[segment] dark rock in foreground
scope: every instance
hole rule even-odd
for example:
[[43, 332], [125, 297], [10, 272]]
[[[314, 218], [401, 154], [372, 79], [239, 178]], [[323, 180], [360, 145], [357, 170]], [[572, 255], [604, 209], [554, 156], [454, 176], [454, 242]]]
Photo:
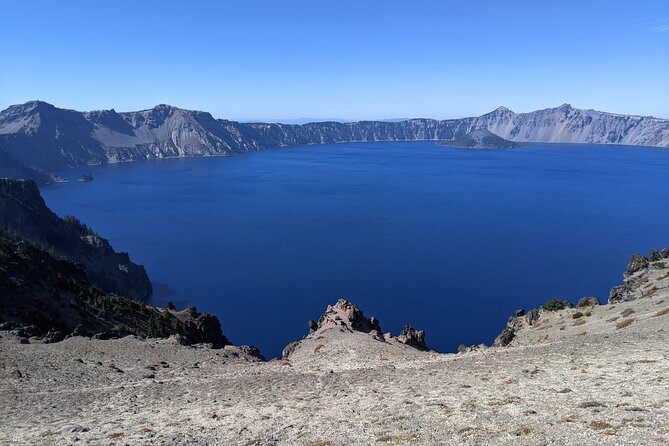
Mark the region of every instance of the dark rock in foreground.
[[131, 335], [142, 337], [166, 337], [178, 334], [181, 343], [188, 345], [199, 343], [211, 344], [216, 349], [231, 343], [222, 335], [219, 319], [209, 313], [198, 313], [193, 307], [182, 311], [161, 309], [121, 296], [109, 293], [91, 285], [82, 266], [67, 260], [56, 259], [47, 252], [29, 243], [22, 241], [16, 242], [0, 236], [0, 321], [4, 330], [15, 330], [17, 335], [23, 337], [39, 337], [46, 343], [59, 342], [67, 336], [90, 336], [99, 339], [108, 339]]
[[116, 253], [107, 240], [101, 237], [74, 217], [60, 218], [47, 207], [39, 192], [36, 184], [30, 180], [22, 180], [0, 179], [0, 225], [6, 237], [15, 240], [26, 240], [46, 250], [57, 257], [82, 264], [91, 283], [106, 291], [138, 299], [144, 299], [152, 293], [152, 286], [143, 266], [131, 262], [128, 253]]

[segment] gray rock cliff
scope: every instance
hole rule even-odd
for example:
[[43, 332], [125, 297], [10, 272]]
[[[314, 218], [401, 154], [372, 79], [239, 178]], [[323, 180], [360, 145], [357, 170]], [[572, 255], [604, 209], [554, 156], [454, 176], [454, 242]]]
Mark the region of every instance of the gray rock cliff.
[[0, 113], [0, 145], [21, 165], [49, 172], [73, 166], [155, 158], [224, 155], [276, 147], [344, 142], [425, 140], [455, 141], [472, 132], [483, 131], [490, 132], [502, 139], [515, 142], [543, 142], [621, 144], [669, 147], [669, 120], [647, 117], [623, 115], [574, 108], [569, 105], [526, 113], [515, 113], [503, 106], [482, 116], [448, 120], [412, 119], [397, 122], [365, 121], [348, 123], [332, 122], [319, 122], [296, 125], [273, 123], [242, 123], [215, 118], [207, 112], [186, 110], [162, 104], [147, 110], [119, 113], [114, 110], [83, 112], [61, 109], [40, 101], [33, 101], [24, 104], [11, 106]]

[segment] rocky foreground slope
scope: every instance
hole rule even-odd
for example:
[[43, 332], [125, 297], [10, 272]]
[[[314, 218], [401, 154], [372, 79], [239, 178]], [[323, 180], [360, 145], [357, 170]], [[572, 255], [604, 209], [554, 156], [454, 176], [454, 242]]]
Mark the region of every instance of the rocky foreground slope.
[[174, 338], [143, 340], [133, 337], [105, 341], [74, 337], [48, 345], [35, 338], [25, 345], [13, 331], [0, 331], [0, 445], [46, 444], [295, 445], [321, 446], [386, 444], [429, 445], [666, 445], [669, 441], [669, 251], [651, 253], [654, 260], [635, 255], [624, 278], [631, 289], [620, 299], [615, 287], [608, 305], [598, 305], [597, 299], [585, 298], [575, 308], [555, 299], [536, 311], [520, 312], [508, 322], [514, 335], [505, 346], [462, 348], [463, 353], [446, 355], [427, 350], [423, 334], [408, 327], [399, 337], [383, 334], [378, 320], [366, 317], [357, 306], [343, 300], [328, 308], [318, 322], [310, 322], [306, 338], [289, 345], [282, 359], [263, 362], [232, 345], [216, 351], [202, 346], [183, 347]]
[[196, 156], [226, 155], [267, 148], [314, 144], [363, 141], [458, 140], [475, 130], [486, 130], [501, 138], [515, 142], [543, 142], [621, 144], [669, 147], [669, 120], [648, 117], [621, 115], [574, 108], [568, 105], [527, 113], [515, 113], [503, 106], [482, 116], [448, 120], [414, 119], [399, 122], [363, 121], [350, 123], [318, 122], [299, 125], [272, 123], [242, 123], [215, 118], [207, 112], [186, 110], [167, 105], [160, 105], [148, 110], [121, 113], [111, 110], [84, 112], [62, 109], [40, 101], [33, 101], [24, 104], [11, 106], [0, 113], [0, 144], [15, 161], [25, 166], [51, 172], [72, 166], [154, 158]]

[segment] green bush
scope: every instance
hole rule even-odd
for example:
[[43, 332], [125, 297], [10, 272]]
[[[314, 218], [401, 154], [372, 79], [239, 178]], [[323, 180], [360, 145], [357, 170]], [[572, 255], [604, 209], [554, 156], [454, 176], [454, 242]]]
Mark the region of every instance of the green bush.
[[546, 311], [557, 311], [572, 307], [571, 303], [567, 301], [558, 300], [557, 298], [553, 297], [547, 303], [542, 306], [542, 309]]
[[573, 320], [574, 319], [576, 319], [580, 318], [584, 316], [584, 314], [580, 312], [577, 312], [572, 315]]

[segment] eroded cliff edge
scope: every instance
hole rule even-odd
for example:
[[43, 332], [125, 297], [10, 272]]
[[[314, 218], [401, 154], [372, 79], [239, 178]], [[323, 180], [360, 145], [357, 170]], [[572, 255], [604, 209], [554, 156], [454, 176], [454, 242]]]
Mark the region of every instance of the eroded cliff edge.
[[77, 219], [71, 216], [60, 218], [47, 207], [34, 181], [30, 180], [16, 180], [0, 178], [0, 228], [5, 238], [16, 240], [24, 240], [35, 244], [58, 258], [63, 258], [82, 265], [90, 282], [106, 291], [138, 299], [145, 299], [152, 293], [152, 286], [143, 266], [133, 263], [126, 252], [115, 252], [109, 242]]

